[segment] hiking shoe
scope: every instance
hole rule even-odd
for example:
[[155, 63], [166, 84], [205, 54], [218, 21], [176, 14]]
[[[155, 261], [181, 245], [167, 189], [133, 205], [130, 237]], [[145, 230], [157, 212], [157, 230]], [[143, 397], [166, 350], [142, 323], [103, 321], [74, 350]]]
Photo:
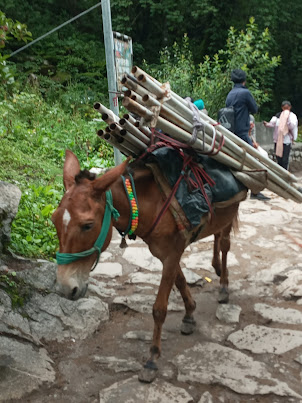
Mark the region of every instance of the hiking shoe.
[[258, 194], [253, 194], [252, 192], [250, 198], [253, 199], [255, 199], [263, 201], [269, 201], [270, 199], [270, 198], [259, 192]]

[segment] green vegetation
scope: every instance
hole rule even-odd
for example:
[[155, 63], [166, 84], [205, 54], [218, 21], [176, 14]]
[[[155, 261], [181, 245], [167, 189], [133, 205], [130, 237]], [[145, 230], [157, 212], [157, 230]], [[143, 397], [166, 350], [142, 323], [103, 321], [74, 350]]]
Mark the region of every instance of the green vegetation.
[[45, 102], [39, 92], [29, 91], [15, 93], [0, 102], [0, 113], [2, 117], [0, 124], [0, 139], [1, 143], [0, 152], [0, 179], [16, 184], [22, 191], [22, 196], [17, 217], [13, 223], [11, 248], [17, 253], [32, 257], [54, 257], [57, 244], [57, 239], [54, 227], [50, 221], [51, 216], [63, 194], [62, 172], [65, 150], [70, 149], [77, 155], [81, 163], [81, 167], [89, 169], [93, 166], [106, 167], [113, 165], [113, 150], [97, 138], [96, 131], [102, 124], [93, 120], [91, 113], [88, 119], [82, 116], [80, 112], [67, 113], [57, 104], [51, 105]]
[[[53, 258], [57, 245], [57, 238], [50, 217], [63, 194], [62, 171], [65, 150], [70, 149], [77, 155], [83, 168], [113, 166], [113, 149], [100, 141], [94, 132], [104, 126], [96, 120], [101, 117], [93, 110], [93, 103], [97, 101], [107, 104], [108, 97], [105, 58], [100, 8], [96, 9], [29, 48], [12, 57], [8, 56], [25, 43], [42, 35], [96, 3], [92, 0], [82, 2], [59, 0], [6, 0], [0, 11], [0, 130], [0, 179], [16, 184], [23, 192], [17, 217], [13, 224], [11, 248], [18, 254], [33, 257]], [[248, 72], [248, 85], [261, 107], [261, 119], [268, 119], [278, 110], [283, 99], [290, 99], [297, 114], [302, 110], [300, 91], [302, 87], [302, 20], [296, 17], [302, 13], [302, 3], [289, 0], [285, 9], [281, 0], [260, 4], [257, 0], [229, 2], [226, 8], [226, 3], [215, 0], [191, 0], [189, 8], [187, 1], [121, 0], [111, 0], [113, 29], [133, 37], [134, 64], [142, 65], [144, 60], [149, 72], [163, 81], [169, 80], [174, 90], [182, 96], [202, 97], [210, 114], [215, 117], [218, 109], [224, 104], [226, 94], [232, 85], [229, 79], [231, 68], [241, 67]]]
[[22, 307], [30, 295], [30, 287], [20, 278], [16, 276], [16, 272], [12, 272], [6, 273], [0, 272], [0, 289], [4, 290], [10, 297], [12, 304], [12, 308]]
[[170, 81], [174, 91], [183, 97], [190, 96], [196, 99], [203, 98], [210, 116], [216, 117], [218, 111], [224, 104], [226, 97], [232, 86], [230, 79], [231, 71], [235, 68], [241, 68], [247, 72], [249, 88], [260, 107], [272, 98], [272, 88], [274, 80], [274, 71], [281, 61], [280, 55], [272, 58], [269, 54], [272, 44], [272, 38], [267, 28], [261, 33], [252, 17], [245, 30], [237, 32], [232, 26], [229, 30], [225, 49], [221, 49], [211, 58], [207, 55], [202, 63], [195, 65], [193, 59], [193, 54], [190, 49], [188, 35], [184, 36], [181, 46], [175, 42], [172, 49], [166, 48], [161, 52], [160, 59], [161, 65], [150, 68], [145, 62], [145, 68], [162, 82]]

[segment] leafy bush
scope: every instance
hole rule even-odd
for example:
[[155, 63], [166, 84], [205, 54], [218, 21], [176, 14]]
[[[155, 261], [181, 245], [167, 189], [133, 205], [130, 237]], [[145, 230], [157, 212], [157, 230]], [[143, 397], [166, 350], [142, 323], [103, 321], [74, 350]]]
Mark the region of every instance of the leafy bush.
[[237, 32], [232, 26], [228, 32], [228, 37], [225, 49], [219, 50], [212, 58], [205, 56], [204, 61], [195, 67], [188, 37], [185, 35], [181, 46], [175, 43], [172, 50], [165, 48], [161, 51], [160, 66], [150, 67], [145, 62], [145, 67], [162, 82], [169, 80], [173, 90], [182, 96], [191, 96], [196, 99], [202, 98], [211, 116], [216, 116], [218, 110], [224, 106], [226, 97], [232, 86], [230, 79], [231, 71], [235, 68], [241, 68], [247, 72], [247, 79], [248, 85], [259, 106], [271, 99], [272, 95], [271, 89], [273, 84], [275, 68], [279, 65], [281, 60], [280, 56], [270, 56], [269, 52], [271, 45], [271, 37], [267, 28], [261, 33], [252, 17], [245, 31]]
[[59, 202], [62, 197], [63, 189], [58, 190], [50, 186], [40, 186], [30, 185], [26, 191], [22, 195], [18, 212], [16, 217], [12, 224], [11, 247], [20, 254], [32, 257], [44, 257], [55, 256], [55, 252], [58, 246], [58, 242], [55, 229], [50, 219]]

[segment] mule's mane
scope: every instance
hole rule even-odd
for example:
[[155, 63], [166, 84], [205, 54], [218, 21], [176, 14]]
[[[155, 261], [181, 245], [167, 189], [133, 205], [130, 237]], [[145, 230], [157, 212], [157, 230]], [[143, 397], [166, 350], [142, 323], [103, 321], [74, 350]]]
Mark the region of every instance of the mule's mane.
[[80, 173], [75, 176], [75, 180], [76, 184], [80, 184], [85, 179], [87, 179], [91, 181], [95, 180], [96, 176], [96, 174], [89, 171], [85, 169], [86, 170], [81, 170]]

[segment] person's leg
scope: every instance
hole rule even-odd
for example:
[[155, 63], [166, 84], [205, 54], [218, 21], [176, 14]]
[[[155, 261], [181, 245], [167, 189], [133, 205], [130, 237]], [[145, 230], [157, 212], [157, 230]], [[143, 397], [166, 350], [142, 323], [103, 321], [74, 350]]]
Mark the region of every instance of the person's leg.
[[291, 144], [283, 144], [283, 153], [281, 163], [280, 165], [285, 169], [288, 170], [289, 162], [289, 157], [291, 149]]

